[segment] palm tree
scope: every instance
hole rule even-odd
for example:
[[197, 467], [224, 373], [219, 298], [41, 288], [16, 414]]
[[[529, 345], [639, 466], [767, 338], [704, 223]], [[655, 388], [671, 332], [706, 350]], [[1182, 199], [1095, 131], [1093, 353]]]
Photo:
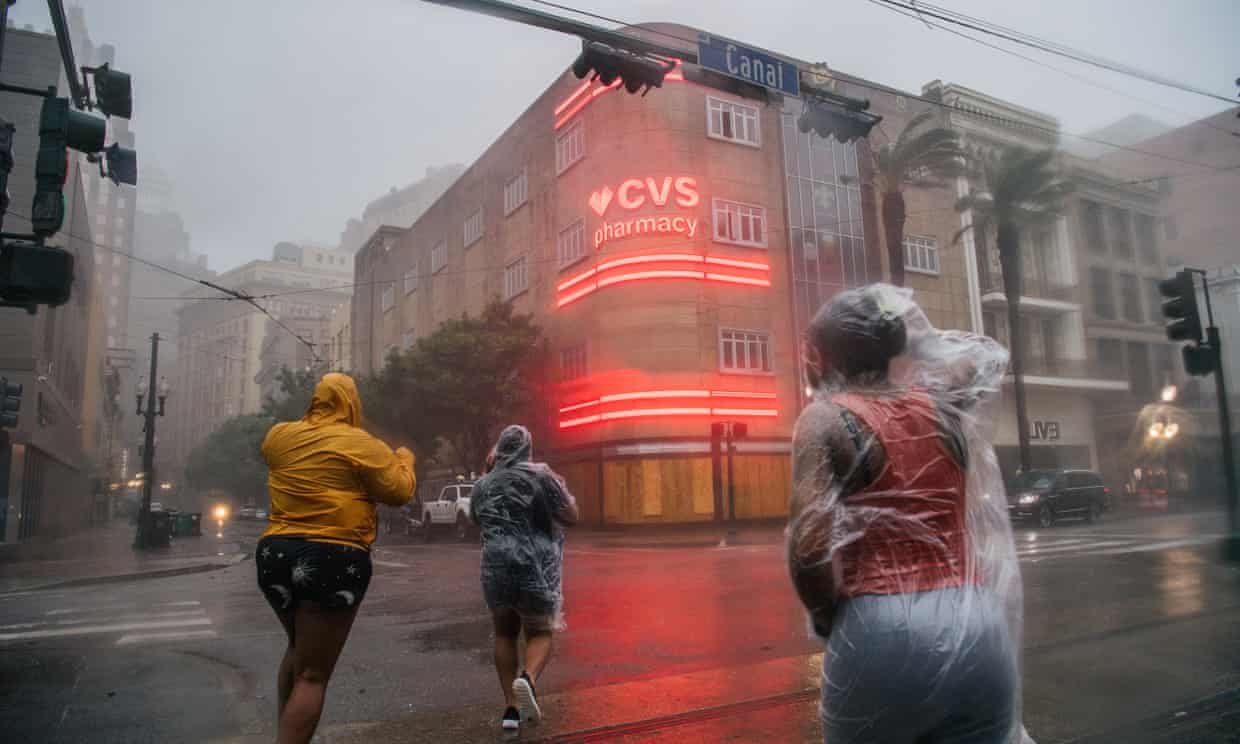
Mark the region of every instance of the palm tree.
[[958, 211], [971, 210], [972, 220], [956, 237], [972, 230], [977, 240], [979, 261], [984, 255], [984, 242], [993, 231], [996, 241], [1007, 308], [1011, 369], [1014, 381], [1020, 463], [1021, 471], [1031, 469], [1027, 403], [1024, 379], [1024, 342], [1020, 319], [1020, 300], [1022, 289], [1021, 230], [1054, 223], [1063, 212], [1065, 199], [1072, 189], [1071, 184], [1059, 178], [1053, 167], [1055, 152], [1051, 150], [1036, 151], [1020, 146], [1007, 146], [994, 157], [978, 160], [975, 183], [981, 188], [957, 201]]
[[950, 179], [963, 174], [968, 160], [955, 132], [942, 127], [924, 128], [935, 116], [931, 109], [914, 116], [895, 140], [879, 147], [874, 152], [877, 178], [882, 192], [882, 216], [892, 283], [903, 287], [905, 279], [905, 264], [903, 244], [906, 208], [903, 190], [905, 186], [933, 187], [946, 185]]

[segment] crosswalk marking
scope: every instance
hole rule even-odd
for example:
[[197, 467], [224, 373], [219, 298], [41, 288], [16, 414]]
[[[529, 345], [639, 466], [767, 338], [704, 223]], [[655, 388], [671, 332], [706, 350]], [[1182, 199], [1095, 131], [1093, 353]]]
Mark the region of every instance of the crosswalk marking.
[[203, 631], [195, 631], [173, 632], [138, 634], [131, 634], [123, 636], [114, 645], [121, 646], [152, 642], [162, 642], [212, 639], [217, 637], [217, 633], [211, 629]]
[[[153, 620], [165, 620], [175, 618], [202, 616], [201, 610], [184, 610], [179, 611], [160, 613], [137, 613], [107, 617], [110, 622]], [[66, 626], [79, 625], [96, 621], [99, 618], [80, 617], [70, 619], [47, 622], [24, 623], [0, 626], [0, 631], [8, 631], [43, 626]]]
[[24, 632], [0, 633], [0, 641], [23, 640], [106, 633], [203, 625], [210, 625], [212, 620], [203, 616], [178, 620], [125, 623], [118, 623], [35, 630]]

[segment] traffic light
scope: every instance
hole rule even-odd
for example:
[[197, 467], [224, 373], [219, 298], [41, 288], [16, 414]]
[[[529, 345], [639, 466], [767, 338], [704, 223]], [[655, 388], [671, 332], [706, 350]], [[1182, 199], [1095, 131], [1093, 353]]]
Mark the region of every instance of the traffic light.
[[732, 428], [732, 439], [742, 439], [747, 437], [747, 424], [743, 422], [733, 422], [731, 426]]
[[21, 398], [23, 391], [23, 386], [18, 383], [10, 383], [5, 377], [0, 377], [0, 428], [15, 428], [18, 423], [18, 415], [21, 405]]
[[0, 306], [23, 307], [33, 314], [39, 304], [58, 306], [67, 302], [70, 297], [74, 274], [74, 256], [61, 248], [43, 246], [28, 242], [9, 242], [0, 247]]
[[1218, 352], [1215, 347], [1207, 344], [1187, 344], [1182, 349], [1182, 353], [1185, 370], [1191, 376], [1206, 376], [1218, 370], [1219, 366]]
[[93, 74], [95, 87], [96, 106], [107, 116], [115, 116], [127, 119], [132, 116], [132, 87], [130, 75], [112, 69], [105, 63], [99, 67], [89, 71]]
[[619, 49], [597, 42], [585, 42], [581, 53], [572, 65], [573, 72], [577, 78], [585, 78], [593, 69], [594, 75], [591, 79], [597, 78], [606, 86], [610, 85], [618, 78], [622, 80], [626, 91], [636, 93], [641, 89], [643, 97], [652, 87], [662, 87], [664, 77], [676, 66], [674, 61], [665, 62]]
[[1192, 273], [1187, 270], [1181, 270], [1173, 277], [1159, 282], [1158, 287], [1161, 295], [1165, 298], [1162, 303], [1162, 313], [1169, 321], [1166, 326], [1166, 336], [1173, 341], [1184, 341], [1199, 342], [1202, 338], [1202, 327], [1197, 302], [1196, 289]]
[[863, 110], [869, 106], [868, 101], [862, 101], [857, 105], [847, 105], [825, 98], [807, 99], [803, 111], [798, 120], [798, 127], [801, 132], [806, 133], [813, 131], [823, 138], [832, 136], [839, 142], [845, 144], [859, 138], [867, 137], [874, 125], [881, 121], [882, 117]]
[[87, 153], [96, 153], [103, 149], [106, 135], [106, 123], [102, 119], [71, 109], [68, 98], [50, 96], [44, 99], [39, 126], [40, 143], [36, 163], [36, 189], [31, 212], [32, 232], [41, 237], [51, 236], [61, 228], [65, 214], [64, 187], [68, 177], [68, 148]]
[[115, 143], [105, 150], [105, 155], [108, 168], [108, 176], [115, 183], [137, 186], [137, 156], [134, 150], [122, 147]]

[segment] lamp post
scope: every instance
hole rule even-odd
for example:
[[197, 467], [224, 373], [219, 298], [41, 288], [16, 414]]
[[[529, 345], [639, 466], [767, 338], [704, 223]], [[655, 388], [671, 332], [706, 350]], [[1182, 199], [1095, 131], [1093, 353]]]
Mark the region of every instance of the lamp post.
[[[155, 384], [148, 383], [148, 377], [139, 379], [136, 390], [137, 415], [144, 417], [144, 428], [142, 501], [134, 547], [147, 550], [160, 542], [155, 539], [151, 515], [152, 491], [156, 482], [154, 470], [155, 428], [155, 416], [163, 416], [169, 388], [166, 378], [158, 378], [159, 382]], [[156, 380], [159, 333], [154, 333], [151, 338], [150, 381]], [[147, 398], [144, 411], [143, 404], [143, 397]]]

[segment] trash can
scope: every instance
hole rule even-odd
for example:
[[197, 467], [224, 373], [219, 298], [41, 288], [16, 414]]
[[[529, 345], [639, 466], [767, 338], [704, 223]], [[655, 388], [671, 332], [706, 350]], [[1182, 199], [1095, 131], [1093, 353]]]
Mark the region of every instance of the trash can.
[[174, 535], [180, 537], [184, 537], [200, 535], [201, 533], [199, 526], [200, 515], [183, 512], [179, 512], [175, 518], [175, 524]]
[[187, 515], [190, 523], [188, 534], [192, 536], [202, 536], [202, 531], [201, 527], [202, 525], [201, 513], [191, 513]]
[[150, 518], [148, 536], [148, 546], [153, 547], [169, 547], [172, 531], [172, 520], [166, 512], [160, 511], [151, 511]]

